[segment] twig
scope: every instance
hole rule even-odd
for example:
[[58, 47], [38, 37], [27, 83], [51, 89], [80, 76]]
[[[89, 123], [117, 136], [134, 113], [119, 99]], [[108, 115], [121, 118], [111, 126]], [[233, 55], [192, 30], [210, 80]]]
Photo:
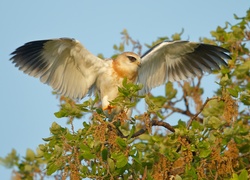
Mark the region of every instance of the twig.
[[201, 78], [202, 80], [203, 76], [199, 76], [197, 77], [198, 81], [196, 85], [196, 87], [198, 87], [199, 89], [201, 82]]
[[189, 109], [189, 104], [187, 96], [187, 92], [184, 87], [183, 85], [182, 89], [183, 87], [183, 96], [186, 108], [186, 112], [185, 110], [186, 114], [191, 114], [191, 113]]
[[172, 101], [172, 104], [175, 104], [182, 101], [183, 99], [183, 95], [181, 98], [176, 100], [177, 101]]
[[166, 119], [171, 116], [174, 112], [173, 110], [172, 112], [171, 112], [165, 116], [164, 117], [163, 119]]
[[[162, 126], [169, 130], [169, 131], [174, 132], [175, 132], [175, 129], [168, 123], [161, 121], [156, 120], [152, 120], [150, 124], [152, 126]], [[134, 138], [141, 135], [142, 134], [143, 134], [148, 130], [145, 128], [143, 128], [139, 130], [132, 135], [131, 138]], [[125, 136], [117, 126], [116, 128], [118, 136], [120, 136], [122, 138], [128, 138], [129, 136], [130, 135]]]
[[193, 114], [188, 110], [184, 110], [176, 107], [173, 107], [169, 105], [165, 105], [164, 107], [165, 109], [169, 109], [173, 111], [174, 112], [175, 112], [191, 117], [195, 115]]
[[71, 116], [69, 117], [69, 121], [71, 125], [71, 129], [74, 135], [75, 132], [74, 130], [74, 126], [73, 122], [74, 118], [75, 117]]
[[122, 137], [123, 138], [127, 138], [129, 136], [125, 136], [121, 131], [119, 128], [120, 127], [116, 127], [117, 132], [118, 136]]
[[147, 178], [147, 166], [145, 166], [142, 178], [140, 179], [142, 180], [146, 180]]
[[[199, 112], [198, 112], [194, 115], [192, 117], [188, 122], [187, 129], [189, 129], [194, 119], [198, 119], [196, 118], [201, 119], [198, 117], [199, 115], [203, 110], [209, 101], [216, 99], [222, 99], [218, 97], [214, 97], [212, 98], [207, 98], [205, 102], [202, 106]], [[176, 152], [179, 152], [181, 148], [181, 146], [180, 144], [177, 148]]]
[[128, 46], [129, 45], [129, 41], [130, 41], [133, 47], [132, 46], [132, 51], [135, 51], [135, 49], [139, 49], [138, 50], [137, 54], [141, 56], [141, 54], [142, 46], [138, 40], [137, 41], [133, 39], [132, 38], [128, 33], [126, 30], [121, 33], [123, 35], [122, 39], [124, 39], [124, 42], [122, 42]]
[[192, 117], [188, 122], [187, 129], [189, 129], [194, 119], [196, 119], [203, 110], [209, 101], [216, 99], [222, 99], [218, 97], [213, 97], [211, 98], [207, 98], [205, 102], [202, 106], [199, 112], [198, 112], [194, 115]]
[[247, 152], [247, 153], [239, 155], [240, 158], [245, 157], [250, 155], [250, 152]]
[[154, 126], [162, 126], [169, 130], [169, 131], [174, 132], [175, 132], [175, 129], [168, 123], [161, 121], [156, 120], [152, 120], [151, 125]]
[[[143, 128], [141, 129], [132, 135], [131, 137], [134, 138], [140, 135], [145, 133], [147, 130], [146, 128]], [[128, 136], [127, 135], [127, 137], [128, 137]]]

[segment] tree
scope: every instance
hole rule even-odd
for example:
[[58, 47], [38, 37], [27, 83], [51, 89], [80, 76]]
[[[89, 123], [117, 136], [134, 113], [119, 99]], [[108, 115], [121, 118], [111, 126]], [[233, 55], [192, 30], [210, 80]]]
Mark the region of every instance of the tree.
[[[123, 87], [119, 88], [120, 95], [111, 103], [124, 107], [134, 107], [140, 99], [144, 99], [148, 106], [147, 111], [136, 115], [130, 121], [126, 120], [123, 112], [119, 114], [110, 122], [98, 105], [98, 97], [81, 103], [73, 101], [65, 97], [60, 97], [60, 110], [54, 114], [57, 118], [68, 117], [68, 126], [62, 127], [54, 121], [50, 128], [51, 136], [44, 139], [44, 144], [40, 144], [35, 152], [28, 148], [25, 158], [20, 158], [15, 149], [6, 157], [0, 159], [1, 164], [13, 169], [13, 179], [43, 179], [50, 176], [56, 179], [80, 179], [84, 178], [97, 179], [236, 179], [244, 180], [250, 178], [250, 126], [249, 122], [250, 116], [250, 55], [249, 48], [250, 32], [249, 28], [250, 10], [248, 10], [245, 17], [234, 16], [238, 22], [234, 25], [226, 22], [224, 27], [219, 27], [210, 33], [214, 39], [202, 38], [202, 42], [219, 45], [230, 50], [232, 58], [228, 63], [228, 68], [224, 67], [216, 73], [219, 86], [213, 97], [209, 97], [204, 101], [201, 96], [205, 90], [201, 87], [202, 78], [177, 83], [178, 88], [168, 81], [165, 86], [165, 96], [155, 96], [151, 94], [142, 97], [137, 95], [140, 85], [131, 84], [124, 80]], [[125, 29], [122, 33], [123, 40], [120, 44], [113, 47], [118, 53], [123, 52], [125, 48], [131, 48], [140, 54], [142, 45], [131, 38]], [[188, 122], [179, 120], [175, 127], [167, 123], [172, 114], [177, 113], [190, 117]], [[82, 119], [83, 127], [75, 130], [74, 123], [75, 119]], [[180, 40], [182, 32], [172, 35], [172, 40]], [[150, 45], [145, 46], [150, 47], [169, 37], [163, 37], [158, 39]], [[136, 99], [136, 102], [130, 102], [131, 98]], [[181, 102], [185, 106], [178, 106]]]

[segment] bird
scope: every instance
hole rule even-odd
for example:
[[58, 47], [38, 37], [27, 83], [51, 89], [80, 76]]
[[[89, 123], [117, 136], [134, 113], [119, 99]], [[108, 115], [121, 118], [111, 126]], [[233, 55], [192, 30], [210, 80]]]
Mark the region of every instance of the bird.
[[[114, 107], [109, 104], [118, 96], [118, 87], [122, 87], [122, 81], [126, 78], [128, 82], [137, 84], [139, 83], [143, 85], [142, 89], [138, 93], [142, 95], [149, 92], [153, 88], [161, 85], [167, 82], [179, 81], [200, 76], [205, 72], [210, 73], [214, 70], [219, 70], [221, 65], [227, 66], [226, 60], [231, 58], [227, 49], [218, 46], [196, 42], [186, 41], [181, 40], [177, 41], [164, 41], [156, 45], [148, 50], [141, 56], [133, 52], [124, 52], [120, 54], [115, 58], [111, 59], [102, 59], [96, 56], [89, 51], [77, 40], [73, 38], [59, 38], [55, 39], [51, 39], [30, 41], [19, 47], [11, 53], [11, 60], [13, 64], [26, 74], [40, 79], [41, 82], [49, 85], [59, 94], [74, 99], [83, 99], [87, 94], [90, 95], [97, 91], [100, 97], [103, 111], [111, 118], [123, 110], [119, 107]], [[126, 111], [128, 119], [131, 115], [133, 110], [129, 109]]]

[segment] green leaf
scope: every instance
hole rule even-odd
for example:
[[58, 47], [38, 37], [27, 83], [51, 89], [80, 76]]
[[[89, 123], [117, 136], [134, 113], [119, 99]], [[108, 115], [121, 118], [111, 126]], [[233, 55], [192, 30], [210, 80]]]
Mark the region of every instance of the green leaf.
[[[43, 158], [44, 154], [44, 150], [43, 152], [40, 148], [41, 147], [37, 148], [36, 153], [36, 158]], [[40, 146], [40, 145], [39, 144], [39, 146]]]
[[171, 37], [174, 41], [182, 39], [181, 38], [181, 36], [184, 32], [184, 30], [183, 27], [180, 33], [176, 33], [171, 36], [173, 37]]
[[189, 167], [187, 164], [185, 171], [188, 176], [192, 179], [198, 179], [196, 169], [192, 166], [193, 167]]
[[102, 160], [106, 161], [108, 157], [108, 151], [105, 147], [105, 149], [103, 149], [101, 154], [102, 156]]
[[209, 149], [210, 145], [210, 143], [206, 141], [201, 141], [196, 145], [200, 148], [207, 149]]
[[211, 117], [205, 118], [204, 117], [204, 122], [206, 126], [213, 129], [217, 129], [223, 124], [225, 123], [220, 119], [214, 116]]
[[137, 151], [136, 149], [130, 149], [129, 154], [130, 156], [134, 156]]
[[234, 130], [230, 127], [226, 127], [228, 128], [224, 128], [223, 131], [224, 135], [229, 137], [233, 137], [232, 136], [234, 132]]
[[239, 178], [237, 174], [235, 173], [233, 173], [233, 175], [231, 179], [229, 180], [239, 180]]
[[124, 51], [124, 44], [122, 43], [120, 43], [119, 51], [122, 52]]
[[90, 99], [80, 104], [76, 104], [71, 100], [67, 101], [60, 105], [61, 106], [60, 111], [54, 113], [54, 115], [58, 118], [73, 116], [73, 117], [80, 118], [83, 116], [83, 112], [89, 112], [89, 106], [91, 105], [92, 99]]
[[103, 112], [104, 111], [100, 108], [97, 108], [96, 111], [98, 114], [102, 114]]
[[51, 175], [52, 174], [56, 171], [60, 169], [60, 166], [56, 165], [55, 163], [52, 163], [48, 165], [47, 168], [47, 173], [46, 171], [47, 175]]
[[224, 74], [221, 78], [220, 83], [223, 87], [224, 86], [228, 84], [230, 80], [228, 76], [228, 74]]
[[19, 158], [15, 149], [11, 149], [13, 150], [4, 158], [1, 158], [0, 156], [0, 164], [6, 167], [7, 168], [12, 168], [17, 162], [18, 164]]
[[248, 171], [245, 169], [243, 169], [240, 174], [238, 179], [241, 180], [248, 180]]
[[173, 83], [171, 82], [167, 82], [165, 86], [165, 95], [168, 100], [170, 100], [176, 96], [177, 92], [177, 90], [173, 88]]
[[235, 136], [233, 137], [235, 142], [238, 144], [242, 144], [244, 140], [241, 138], [243, 137]]
[[40, 144], [39, 147], [40, 150], [44, 152], [45, 151], [47, 150], [46, 146], [42, 144]]
[[33, 161], [35, 159], [35, 155], [34, 151], [28, 148], [26, 151], [26, 159], [29, 161]]
[[177, 175], [176, 175], [174, 179], [177, 180], [182, 180], [181, 176]]
[[81, 166], [81, 171], [82, 173], [87, 174], [89, 171], [88, 167], [86, 166]]
[[68, 131], [67, 130], [67, 135], [66, 133], [65, 137], [68, 141], [72, 141], [74, 139], [74, 135], [72, 134]]
[[89, 160], [89, 159], [93, 159], [97, 156], [95, 154], [91, 152], [91, 148], [87, 145], [85, 144], [81, 144], [80, 146], [81, 154], [83, 158]]
[[122, 154], [118, 159], [116, 164], [117, 168], [121, 168], [125, 166], [127, 164], [128, 160], [128, 158], [124, 155]]
[[116, 166], [117, 168], [121, 168], [125, 166], [127, 164], [128, 160], [128, 159], [124, 154], [120, 152], [121, 153], [112, 153], [111, 156], [115, 161], [116, 159]]
[[171, 149], [166, 149], [166, 151], [164, 155], [165, 155], [167, 159], [173, 162], [177, 160], [180, 156], [180, 154], [176, 152]]
[[128, 85], [127, 78], [125, 77], [122, 82], [123, 87], [128, 88]]
[[245, 104], [243, 105], [250, 105], [250, 94], [242, 93], [240, 97], [241, 102]]
[[134, 145], [138, 151], [144, 152], [147, 147], [146, 144], [142, 143], [138, 143]]
[[238, 97], [238, 90], [230, 88], [227, 89], [230, 94], [231, 95], [236, 98]]
[[54, 113], [54, 115], [58, 118], [67, 117], [68, 116], [67, 112], [66, 112], [62, 110], [59, 111]]
[[43, 140], [48, 142], [49, 141], [53, 140], [55, 138], [51, 137], [47, 137], [49, 138], [42, 138]]
[[151, 95], [146, 95], [145, 100], [146, 104], [147, 102], [148, 107], [148, 111], [150, 112], [154, 112], [154, 113], [158, 111], [162, 108], [163, 104], [168, 100], [165, 97], [161, 96], [157, 96], [155, 97]]
[[24, 168], [24, 172], [25, 171], [29, 172], [32, 171], [32, 166], [29, 164], [25, 164]]
[[108, 158], [108, 162], [109, 168], [111, 172], [114, 172], [115, 168], [115, 164], [113, 160], [110, 158]]
[[211, 150], [209, 149], [204, 149], [206, 150], [201, 150], [199, 156], [201, 158], [205, 158], [209, 156], [211, 154]]
[[130, 131], [130, 133], [127, 139], [129, 140], [135, 132], [136, 129], [134, 125], [133, 125]]
[[216, 100], [213, 100], [209, 101], [206, 107], [206, 108], [203, 109], [202, 113], [204, 117], [218, 116], [219, 115], [223, 114], [224, 110], [225, 103], [223, 101], [219, 101], [215, 99]]
[[118, 49], [117, 45], [113, 45], [113, 49], [115, 50], [119, 50]]
[[55, 135], [59, 134], [60, 132], [61, 134], [62, 129], [63, 129], [60, 125], [55, 122], [53, 122], [51, 127], [50, 128], [50, 132]]
[[118, 144], [120, 148], [124, 150], [127, 146], [127, 144], [125, 140], [119, 137], [116, 138], [116, 143]]
[[186, 122], [185, 122], [181, 120], [179, 120], [178, 123], [177, 127], [180, 129], [186, 129]]
[[57, 158], [61, 156], [63, 152], [63, 148], [57, 145], [55, 145], [54, 149], [54, 153], [55, 153]]
[[162, 137], [158, 136], [154, 135], [156, 136], [152, 136], [152, 140], [155, 142], [161, 142], [162, 141]]
[[96, 173], [97, 165], [96, 163], [92, 163], [90, 164], [91, 168], [92, 174], [95, 174]]
[[238, 127], [237, 132], [241, 135], [245, 136], [245, 135], [249, 134], [249, 127], [247, 126], [239, 126], [239, 129]]
[[203, 131], [204, 130], [204, 126], [202, 126], [202, 124], [196, 121], [193, 121], [192, 124], [191, 128], [192, 126], [192, 130], [198, 130]]
[[140, 159], [136, 156], [132, 156], [133, 160], [137, 162], [137, 163], [141, 165], [142, 163]]
[[89, 151], [83, 151], [82, 154], [81, 154], [84, 159], [88, 160], [96, 158], [96, 155], [92, 153]]

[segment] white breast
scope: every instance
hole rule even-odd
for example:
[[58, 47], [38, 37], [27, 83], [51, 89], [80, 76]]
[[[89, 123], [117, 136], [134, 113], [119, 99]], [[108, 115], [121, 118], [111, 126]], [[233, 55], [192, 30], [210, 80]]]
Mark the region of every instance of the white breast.
[[118, 86], [120, 86], [122, 85], [122, 81], [123, 79], [117, 76], [112, 67], [112, 63], [111, 59], [108, 63], [109, 67], [105, 69], [107, 70], [101, 74], [98, 78], [96, 84], [97, 88], [99, 92], [100, 97], [102, 101], [102, 107], [104, 108], [108, 106], [109, 105], [109, 101], [111, 101], [117, 97], [118, 93]]

